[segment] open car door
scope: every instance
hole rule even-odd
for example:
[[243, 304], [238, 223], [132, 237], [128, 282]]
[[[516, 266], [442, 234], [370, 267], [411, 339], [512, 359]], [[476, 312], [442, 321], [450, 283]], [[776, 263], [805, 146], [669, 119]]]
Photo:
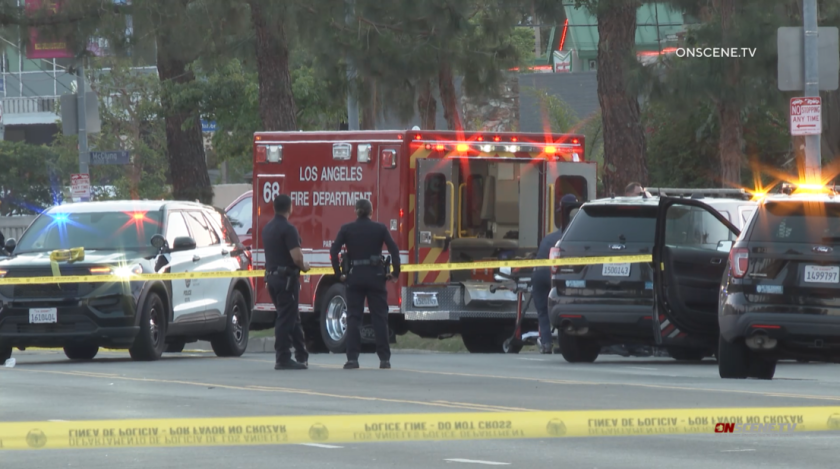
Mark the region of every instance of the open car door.
[[722, 215], [707, 205], [692, 199], [661, 197], [658, 209], [653, 255], [654, 275], [655, 313], [653, 318], [656, 343], [663, 345], [685, 345], [686, 341], [697, 341], [718, 340], [718, 300], [721, 281], [726, 269], [729, 252], [740, 231]]

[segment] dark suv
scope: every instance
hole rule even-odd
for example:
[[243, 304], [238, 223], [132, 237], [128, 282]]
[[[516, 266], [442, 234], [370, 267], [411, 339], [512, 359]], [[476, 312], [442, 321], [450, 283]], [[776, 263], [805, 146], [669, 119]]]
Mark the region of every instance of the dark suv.
[[752, 377], [772, 379], [777, 359], [797, 359], [840, 362], [840, 201], [833, 189], [818, 194], [784, 194], [767, 197], [760, 205], [754, 220], [733, 246], [729, 258], [729, 265], [720, 288], [718, 313], [720, 330], [719, 353], [719, 373], [722, 378], [739, 378]]
[[[617, 263], [582, 266], [563, 266], [554, 269], [553, 286], [549, 299], [551, 323], [560, 330], [560, 351], [568, 362], [590, 362], [596, 359], [603, 347], [620, 344], [648, 346], [665, 346], [673, 358], [681, 360], [699, 360], [715, 352], [715, 344], [697, 338], [678, 329], [654, 312], [654, 274], [651, 263]], [[601, 199], [583, 205], [552, 252], [552, 257], [589, 257], [652, 254], [660, 197], [637, 197]], [[690, 194], [694, 200], [704, 200], [741, 227], [756, 208], [747, 192], [726, 190], [676, 189], [661, 189], [669, 194]], [[694, 210], [673, 214], [679, 224], [671, 235], [677, 242], [710, 243], [718, 234], [727, 240], [734, 240], [725, 226], [722, 230], [717, 221]], [[704, 198], [707, 196], [724, 196], [728, 198]], [[723, 269], [723, 263], [711, 267]]]

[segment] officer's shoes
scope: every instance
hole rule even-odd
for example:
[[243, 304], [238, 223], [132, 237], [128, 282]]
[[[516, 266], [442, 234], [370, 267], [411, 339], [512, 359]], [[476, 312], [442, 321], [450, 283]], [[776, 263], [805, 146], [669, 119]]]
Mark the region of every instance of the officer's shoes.
[[384, 361], [380, 361], [380, 369], [391, 369], [391, 366], [390, 361], [386, 360], [382, 360]]
[[305, 363], [300, 363], [290, 360], [287, 362], [276, 363], [274, 369], [277, 370], [304, 370], [308, 368]]
[[358, 369], [359, 365], [358, 361], [347, 361], [343, 367], [343, 369], [347, 370], [350, 369]]
[[552, 354], [552, 344], [543, 344], [545, 345], [541, 346], [540, 351], [541, 354]]

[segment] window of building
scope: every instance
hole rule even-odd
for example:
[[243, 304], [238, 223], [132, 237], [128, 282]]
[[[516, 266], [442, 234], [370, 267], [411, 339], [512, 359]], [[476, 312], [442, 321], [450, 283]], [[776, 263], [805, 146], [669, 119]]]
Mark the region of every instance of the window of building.
[[428, 173], [424, 180], [423, 202], [424, 208], [423, 220], [426, 227], [444, 227], [446, 220], [446, 177], [441, 173]]

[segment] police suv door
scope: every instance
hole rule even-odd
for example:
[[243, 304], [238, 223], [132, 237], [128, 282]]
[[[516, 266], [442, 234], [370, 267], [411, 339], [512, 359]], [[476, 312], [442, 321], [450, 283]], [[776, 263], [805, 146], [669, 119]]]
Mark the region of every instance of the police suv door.
[[[563, 228], [563, 219], [557, 219], [555, 212], [560, 206], [560, 201], [564, 195], [569, 194], [575, 195], [580, 204], [596, 199], [596, 177], [597, 165], [593, 162], [546, 161], [545, 169], [545, 185], [546, 189], [544, 226], [546, 227], [545, 234], [550, 233], [559, 228]], [[568, 217], [570, 213], [563, 214]]]
[[[428, 263], [449, 262], [449, 245], [452, 239], [456, 237], [456, 207], [458, 207], [456, 186], [458, 179], [458, 167], [453, 160], [443, 160], [435, 158], [417, 159], [417, 177], [416, 246], [417, 246], [415, 263]], [[417, 283], [447, 283], [449, 276], [447, 272], [422, 272], [417, 274]]]
[[740, 233], [739, 229], [714, 209], [701, 202], [689, 199], [661, 197], [658, 210], [653, 255], [655, 308], [654, 335], [658, 344], [680, 344], [687, 336], [704, 341], [716, 341], [718, 336], [718, 298], [722, 278], [725, 273], [730, 248]]
[[[222, 243], [222, 239], [200, 210], [190, 210], [185, 212], [185, 218], [197, 244], [194, 259], [198, 259], [196, 263], [195, 272], [230, 271], [229, 250], [225, 249]], [[202, 296], [193, 301], [199, 301], [204, 305], [205, 317], [206, 321], [219, 320], [224, 315], [231, 278], [204, 278], [192, 281], [198, 286]]]
[[[173, 316], [173, 324], [191, 325], [204, 322], [204, 306], [194, 301], [192, 280], [188, 279], [171, 281]], [[192, 237], [181, 211], [168, 212], [167, 216], [165, 236], [171, 250], [174, 245], [175, 239], [179, 237]], [[194, 250], [168, 252], [165, 256], [168, 261], [168, 273], [181, 273], [195, 270]]]

